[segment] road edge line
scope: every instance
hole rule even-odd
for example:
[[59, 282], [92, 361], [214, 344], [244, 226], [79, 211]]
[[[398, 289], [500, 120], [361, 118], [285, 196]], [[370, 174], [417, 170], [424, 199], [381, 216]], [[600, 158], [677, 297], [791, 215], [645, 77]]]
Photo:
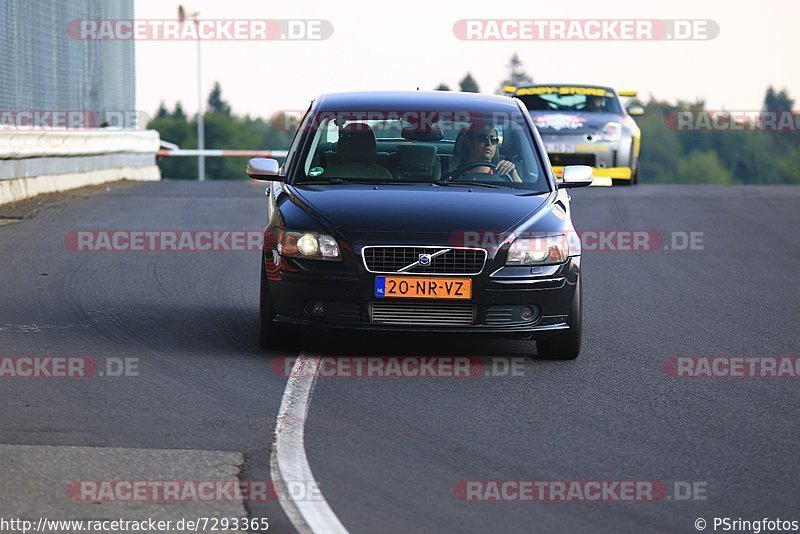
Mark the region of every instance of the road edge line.
[[346, 534], [347, 531], [319, 491], [319, 500], [307, 500], [295, 501], [290, 494], [288, 483], [293, 482], [304, 484], [313, 482], [318, 489], [319, 484], [313, 477], [305, 450], [304, 439], [304, 429], [311, 398], [319, 371], [320, 357], [300, 354], [293, 366], [282, 399], [276, 422], [270, 458], [270, 474], [277, 491], [279, 503], [294, 527], [301, 533], [330, 532]]

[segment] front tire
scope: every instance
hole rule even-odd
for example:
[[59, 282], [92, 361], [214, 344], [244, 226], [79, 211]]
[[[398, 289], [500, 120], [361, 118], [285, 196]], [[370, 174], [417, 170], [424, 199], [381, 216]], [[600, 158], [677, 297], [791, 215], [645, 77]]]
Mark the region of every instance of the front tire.
[[582, 296], [580, 276], [577, 283], [570, 310], [570, 316], [568, 321], [569, 331], [558, 334], [536, 341], [538, 357], [542, 359], [561, 360], [574, 360], [579, 356], [581, 348], [582, 334], [582, 319], [581, 315], [582, 301]]
[[262, 348], [268, 350], [285, 349], [290, 348], [293, 340], [289, 328], [278, 324], [274, 322], [275, 313], [271, 295], [269, 289], [265, 264], [263, 256], [262, 255], [261, 265], [260, 301], [259, 316], [259, 343]]
[[632, 140], [630, 158], [629, 163], [631, 170], [631, 176], [629, 184], [631, 186], [638, 185], [639, 181], [639, 164], [638, 160], [635, 155], [634, 150], [635, 140]]

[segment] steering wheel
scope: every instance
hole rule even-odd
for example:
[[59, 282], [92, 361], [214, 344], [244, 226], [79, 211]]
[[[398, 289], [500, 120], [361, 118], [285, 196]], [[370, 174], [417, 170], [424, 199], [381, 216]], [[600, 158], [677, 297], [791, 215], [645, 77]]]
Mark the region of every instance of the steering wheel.
[[[489, 167], [493, 172], [497, 170], [497, 165], [491, 162], [481, 161], [477, 161], [475, 162], [471, 162], [460, 166], [451, 173], [451, 180], [456, 181], [470, 170], [479, 167]], [[513, 178], [508, 174], [501, 175], [497, 174], [494, 176], [501, 176], [504, 181], [513, 182]], [[476, 176], [469, 180], [464, 181], [478, 181]]]

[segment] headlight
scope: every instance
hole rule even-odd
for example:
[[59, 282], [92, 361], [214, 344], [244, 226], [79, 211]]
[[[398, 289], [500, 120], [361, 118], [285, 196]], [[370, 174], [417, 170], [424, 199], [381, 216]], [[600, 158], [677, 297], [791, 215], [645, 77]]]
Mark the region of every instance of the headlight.
[[612, 142], [620, 141], [622, 136], [622, 127], [620, 123], [614, 122], [609, 122], [604, 128], [602, 132], [602, 140]]
[[299, 232], [283, 231], [278, 246], [278, 252], [282, 255], [292, 257], [307, 259], [332, 260], [341, 260], [340, 250], [338, 244], [334, 238], [328, 235], [309, 232]]
[[509, 250], [506, 265], [546, 265], [563, 263], [569, 256], [569, 246], [565, 235], [561, 234], [556, 235], [516, 239], [512, 244]]

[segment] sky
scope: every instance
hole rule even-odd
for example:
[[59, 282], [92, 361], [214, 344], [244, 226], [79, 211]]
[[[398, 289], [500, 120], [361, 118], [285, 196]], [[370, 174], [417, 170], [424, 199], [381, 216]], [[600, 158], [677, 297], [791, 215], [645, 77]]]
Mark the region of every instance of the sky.
[[[201, 19], [326, 19], [334, 26], [331, 38], [319, 41], [206, 41], [202, 43], [203, 93], [206, 97], [215, 80], [220, 82], [224, 97], [236, 113], [267, 117], [280, 110], [305, 110], [312, 99], [326, 92], [357, 90], [397, 90], [432, 89], [442, 82], [454, 89], [469, 70], [483, 92], [493, 93], [506, 74], [509, 57], [516, 52], [536, 83], [586, 83], [638, 90], [640, 97], [674, 101], [704, 99], [708, 109], [759, 110], [768, 85], [788, 89], [791, 96], [800, 102], [800, 34], [795, 25], [800, 16], [800, 2], [782, 0], [736, 3], [726, 0], [672, 0], [668, 2], [625, 0], [550, 2], [531, 1], [411, 0], [392, 2], [296, 0], [292, 3], [253, 0], [186, 0], [187, 10], [200, 12]], [[720, 27], [719, 35], [711, 40], [679, 41], [467, 41], [457, 38], [452, 28], [458, 19], [711, 19]], [[162, 100], [171, 109], [178, 100], [190, 114], [197, 110], [196, 41], [136, 41], [137, 109], [152, 115]], [[168, 0], [133, 0], [136, 19], [176, 19], [178, 4]]]

